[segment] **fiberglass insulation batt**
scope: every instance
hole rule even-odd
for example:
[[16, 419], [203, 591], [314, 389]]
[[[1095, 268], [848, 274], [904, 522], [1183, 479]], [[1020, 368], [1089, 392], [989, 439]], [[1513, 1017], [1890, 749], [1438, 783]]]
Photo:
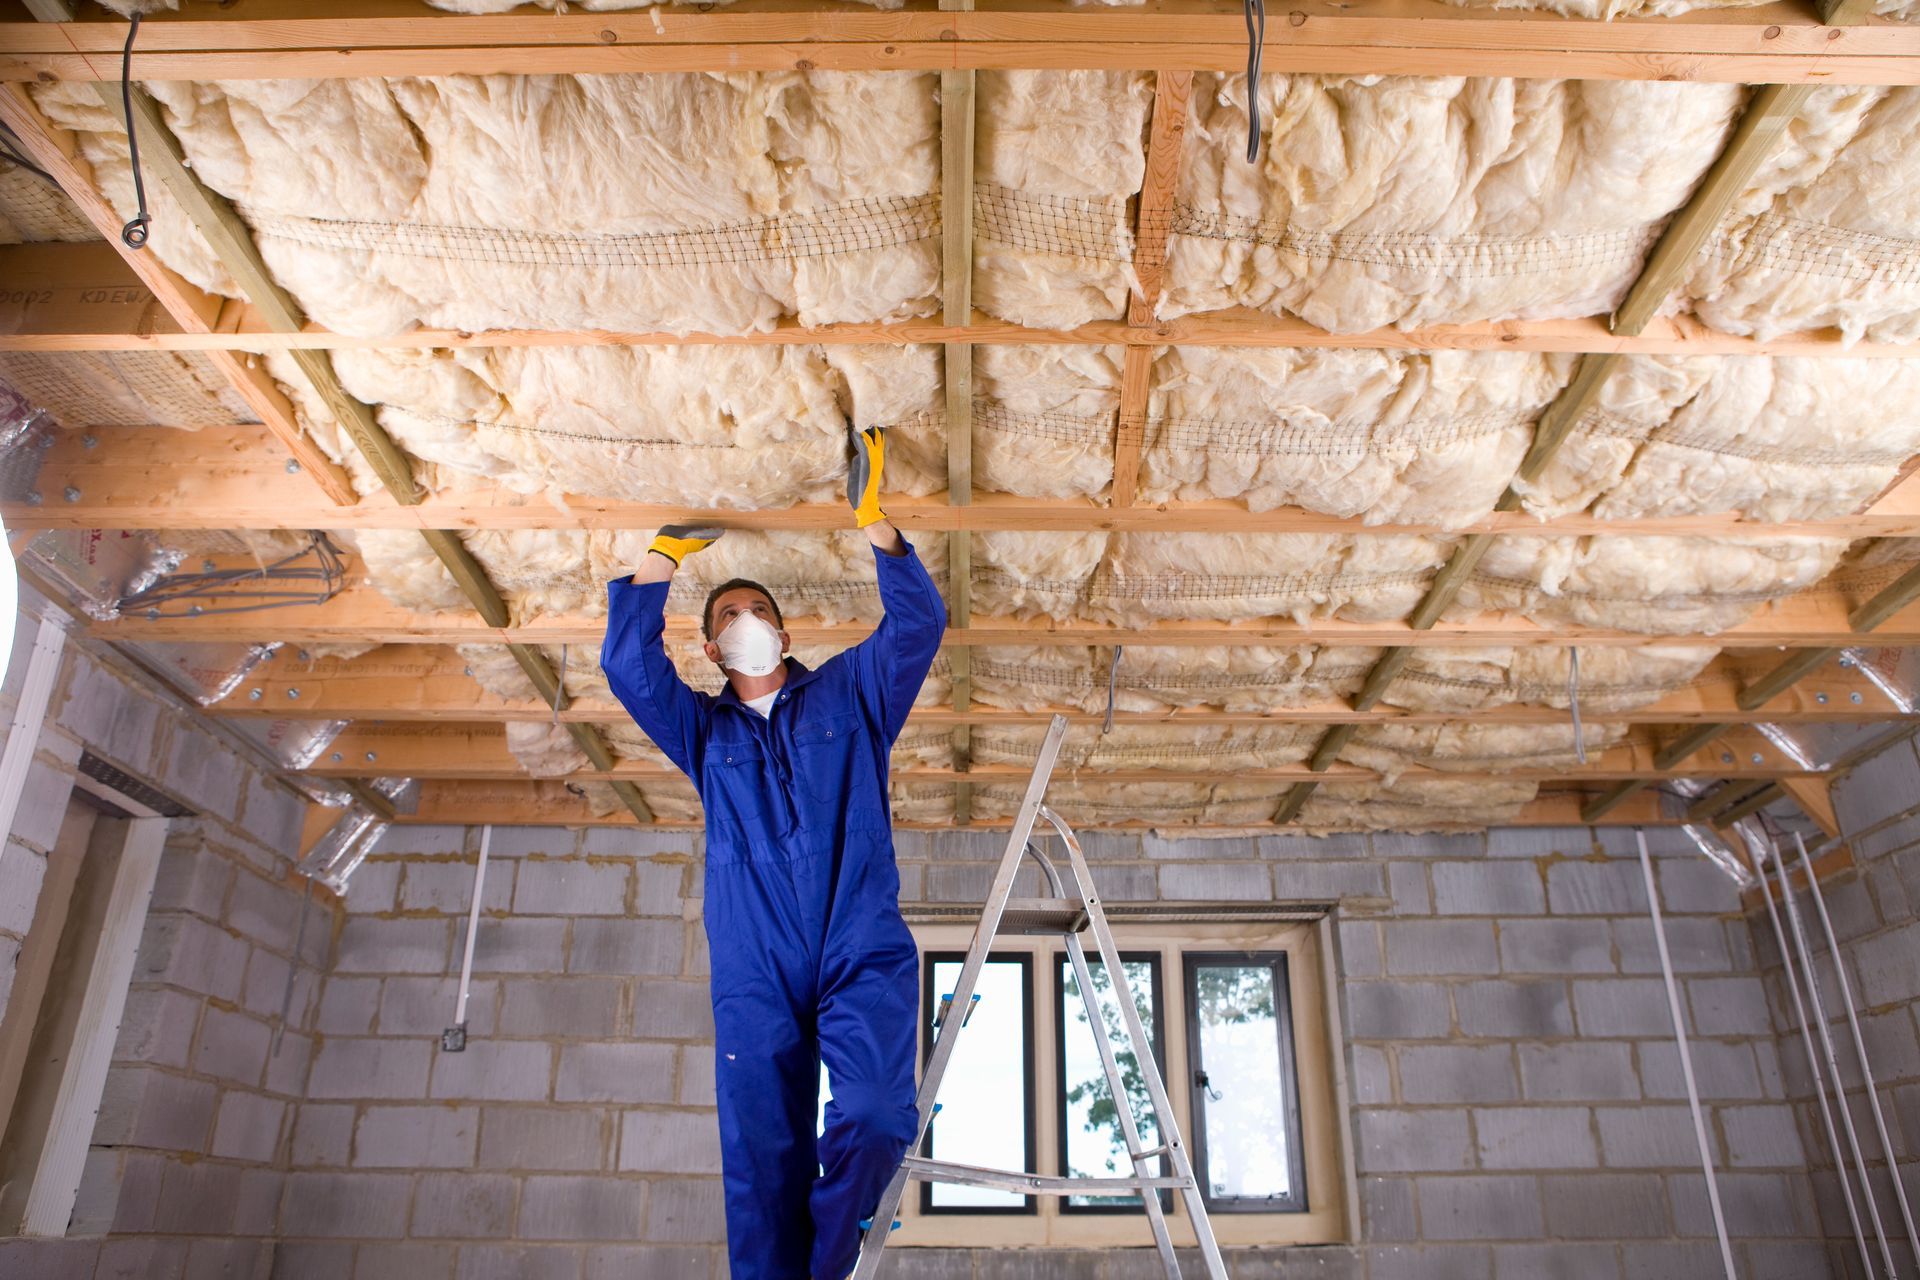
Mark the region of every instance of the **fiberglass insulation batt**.
[[[1836, 326], [1847, 337], [1903, 342], [1920, 335], [1920, 147], [1920, 88], [1835, 87], [1818, 89], [1709, 241], [1676, 300], [1716, 329], [1761, 337]], [[1920, 5], [1907, 0], [1907, 16], [1920, 17]]]
[[[343, 333], [381, 335], [424, 327], [756, 331], [791, 315], [807, 325], [907, 318], [932, 311], [939, 285], [937, 77], [927, 73], [809, 72], [158, 82], [149, 85], [199, 177], [233, 202], [254, 230], [267, 265], [316, 322]], [[128, 192], [124, 134], [85, 84], [41, 87], [36, 98], [57, 124], [89, 132], [82, 145], [116, 206]], [[234, 292], [223, 272], [175, 210], [154, 199], [154, 251], [203, 289]]]
[[1292, 315], [1337, 332], [1500, 319], [1605, 314], [1622, 298], [1666, 218], [1682, 205], [1723, 145], [1747, 91], [1731, 84], [1391, 77], [1269, 76], [1260, 79], [1264, 139], [1257, 164], [1244, 162], [1247, 121], [1244, 76], [1201, 73], [1195, 75], [1162, 317], [1241, 306]]

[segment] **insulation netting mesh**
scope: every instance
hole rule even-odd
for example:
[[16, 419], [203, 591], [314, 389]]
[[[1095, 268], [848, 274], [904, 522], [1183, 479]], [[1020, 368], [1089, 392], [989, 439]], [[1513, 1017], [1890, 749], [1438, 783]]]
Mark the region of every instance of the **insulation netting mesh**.
[[[938, 295], [938, 78], [927, 73], [807, 73], [166, 83], [153, 88], [199, 175], [237, 203], [279, 280], [320, 324], [380, 336], [416, 325], [750, 332], [781, 324], [884, 321], [934, 313]], [[1192, 96], [1162, 316], [1245, 305], [1339, 329], [1605, 312], [1724, 141], [1744, 91], [1721, 85], [1279, 76], [1259, 82], [1270, 130], [1258, 167], [1244, 165], [1244, 80], [1200, 74]], [[779, 346], [340, 350], [335, 368], [443, 494], [468, 486], [745, 509], [838, 501], [848, 425], [890, 427], [889, 488], [928, 495], [944, 485], [943, 390], [934, 347]], [[1453, 530], [1490, 512], [1574, 362], [1548, 353], [1168, 348], [1153, 353], [1137, 496], [1143, 502], [1211, 500]], [[1524, 495], [1529, 512], [1626, 518], [1734, 511], [1762, 522], [1856, 511], [1919, 446], [1920, 361], [1639, 356], [1623, 362], [1556, 462]], [[1823, 89], [1781, 160], [1761, 170], [1687, 286], [1689, 305], [1720, 328], [1767, 333], [1829, 324], [1878, 338], [1920, 333], [1912, 147], [1913, 89]], [[989, 72], [980, 75], [974, 296], [991, 315], [1057, 327], [1122, 316], [1133, 284], [1131, 202], [1141, 188], [1151, 78], [1140, 73]], [[1455, 544], [1448, 536], [1000, 533], [975, 535], [971, 586], [979, 613], [1070, 622], [1403, 619]], [[1824, 577], [1846, 549], [1837, 542], [1767, 537], [1737, 539], [1509, 537], [1497, 542], [1458, 606], [1646, 632], [1715, 632]], [[1007, 346], [975, 350], [974, 478], [983, 491], [1110, 501], [1121, 360], [1112, 346]], [[1353, 648], [1130, 650], [1116, 685], [1120, 706], [1258, 709], [1351, 695], [1377, 653]], [[251, 417], [198, 359], [114, 357], [102, 366], [0, 366], [70, 423], [199, 425]], [[877, 616], [865, 546], [843, 535], [735, 533], [692, 564], [671, 608], [691, 612], [704, 583], [736, 572], [767, 581], [796, 615], [866, 622]], [[648, 533], [484, 533], [467, 539], [520, 618], [602, 611], [605, 581], [637, 563]], [[1423, 651], [1391, 690], [1393, 701], [1442, 708], [1567, 700], [1563, 651]], [[1105, 650], [979, 651], [974, 690], [988, 704], [1105, 706]], [[1651, 648], [1585, 654], [1582, 705], [1640, 706], [1693, 679], [1713, 651]], [[424, 610], [468, 607], [415, 535], [370, 531], [358, 540], [370, 577], [396, 601]], [[55, 121], [74, 130], [110, 201], [130, 209], [130, 176], [120, 124], [84, 86], [32, 90]], [[234, 285], [160, 188], [152, 251], [201, 287], [232, 295]], [[375, 484], [301, 377], [270, 360], [307, 426], [369, 492]], [[1896, 551], [1850, 560], [1836, 589], [1864, 591]], [[919, 543], [945, 584], [939, 537]]]
[[100, 235], [59, 188], [29, 171], [0, 159], [0, 244], [10, 244], [55, 241], [77, 242], [100, 239]]

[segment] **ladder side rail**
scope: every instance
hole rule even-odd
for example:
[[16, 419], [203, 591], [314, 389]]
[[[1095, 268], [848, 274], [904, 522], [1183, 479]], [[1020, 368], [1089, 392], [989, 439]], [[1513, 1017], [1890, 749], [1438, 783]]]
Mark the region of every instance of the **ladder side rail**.
[[[1201, 1189], [1157, 1063], [1149, 1049], [1140, 1056], [1142, 1075], [1155, 1111], [1159, 1130], [1175, 1174], [1187, 1181], [1182, 1193], [1210, 1280], [1228, 1280], [1227, 1271], [1215, 1240]], [[1129, 1037], [1139, 1054], [1140, 1046], [1150, 1045], [1119, 961], [1118, 951], [1077, 836], [1059, 816], [1043, 806], [1040, 813], [1059, 833], [1068, 852], [1073, 874], [1080, 884], [1088, 916], [1088, 924], [1113, 980], [1114, 990]]]
[[[1041, 745], [1028, 788], [1010, 831], [1008, 842], [955, 985], [947, 1016], [938, 1026], [916, 1097], [918, 1123], [908, 1153], [916, 1152], [926, 1139], [940, 1082], [954, 1051], [976, 985], [996, 935], [1000, 919], [1037, 818], [1068, 724], [1064, 716], [1054, 715]], [[872, 1214], [870, 1228], [863, 1242], [852, 1280], [874, 1280], [891, 1222], [897, 1217], [909, 1177], [909, 1167], [904, 1161], [895, 1171]]]
[[[1077, 986], [1087, 1013], [1090, 1027], [1112, 1095], [1118, 1120], [1136, 1177], [1154, 1177], [1157, 1156], [1146, 1154], [1101, 1010], [1080, 939], [1071, 933], [1065, 939]], [[1158, 1190], [1142, 1190], [1142, 1201], [1158, 1251], [1170, 1280], [1182, 1280]], [[1070, 1173], [1065, 1149], [1060, 1152], [1063, 1173]], [[1091, 887], [1082, 884], [1080, 897], [1085, 904]], [[1134, 1042], [1133, 1049], [1138, 1059], [1142, 1047]], [[1146, 1051], [1150, 1057], [1152, 1050], [1150, 1044]], [[1161, 1148], [1168, 1146], [1163, 1138]]]

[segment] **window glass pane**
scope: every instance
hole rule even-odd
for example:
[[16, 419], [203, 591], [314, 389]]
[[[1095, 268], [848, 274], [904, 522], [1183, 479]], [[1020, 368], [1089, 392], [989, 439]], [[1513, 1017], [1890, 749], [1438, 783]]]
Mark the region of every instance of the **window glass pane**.
[[1194, 1056], [1206, 1080], [1199, 1092], [1207, 1190], [1215, 1198], [1289, 1198], [1295, 1194], [1280, 1025], [1276, 1010], [1275, 965], [1265, 961], [1239, 964], [1208, 961], [1194, 966]]
[[[975, 990], [980, 1000], [959, 1039], [944, 1074], [938, 1096], [941, 1109], [930, 1128], [932, 1156], [940, 1160], [1015, 1171], [1028, 1171], [1027, 1042], [1028, 1019], [1023, 965], [1016, 960], [987, 961]], [[933, 1208], [1025, 1208], [1027, 1198], [1011, 1191], [929, 1183]], [[934, 962], [930, 1019], [938, 1015], [940, 996], [952, 991], [963, 965], [960, 960]]]
[[[1063, 1033], [1061, 1106], [1064, 1119], [1066, 1170], [1068, 1176], [1113, 1177], [1133, 1173], [1112, 1091], [1105, 1074], [1093, 1028], [1069, 958], [1059, 958]], [[1088, 958], [1090, 977], [1109, 1043], [1113, 1046], [1125, 1093], [1145, 1147], [1158, 1145], [1158, 1133], [1137, 1055], [1131, 1048], [1115, 991], [1101, 960]], [[1161, 1038], [1154, 1012], [1155, 965], [1148, 959], [1123, 958], [1123, 966], [1135, 1006], [1156, 1045]], [[1139, 1206], [1138, 1194], [1127, 1197], [1072, 1196], [1065, 1199], [1071, 1207]]]

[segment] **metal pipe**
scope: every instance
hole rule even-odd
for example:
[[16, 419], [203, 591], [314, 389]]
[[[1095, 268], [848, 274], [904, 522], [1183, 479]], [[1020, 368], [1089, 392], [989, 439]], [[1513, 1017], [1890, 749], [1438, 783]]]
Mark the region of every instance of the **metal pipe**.
[[1890, 1247], [1874, 1196], [1867, 1167], [1861, 1152], [1850, 1109], [1846, 1104], [1844, 1087], [1820, 993], [1818, 978], [1786, 868], [1775, 844], [1770, 839], [1764, 844], [1772, 859], [1795, 943], [1808, 978], [1808, 992], [1821, 1045], [1835, 1089], [1841, 1123], [1862, 1189], [1864, 1200], [1887, 1275], [1897, 1276]]
[[1736, 1280], [1735, 1268], [1721, 1203], [1710, 1145], [1701, 1109], [1677, 986], [1666, 940], [1656, 883], [1643, 829], [1636, 826], [1635, 835], [1647, 893], [1654, 935], [1660, 960], [1676, 1042], [1726, 1280]]
[[[1773, 898], [1771, 888], [1764, 879], [1764, 861], [1760, 889], [1783, 964], [1784, 975], [1796, 1023], [1807, 1059], [1821, 1116], [1865, 1277], [1872, 1280], [1874, 1273], [1853, 1191], [1853, 1181], [1848, 1172], [1829, 1100], [1827, 1077], [1820, 1067], [1809, 1026], [1798, 974]], [[1835, 1080], [1834, 1096], [1840, 1107], [1845, 1105], [1844, 1093]], [[1756, 846], [1763, 837], [1754, 832], [1749, 838]]]
[[1863, 1083], [1878, 1137], [1888, 1165], [1889, 1178], [1916, 1265], [1920, 1265], [1920, 1238], [1904, 1188], [1859, 1024], [1856, 1003], [1821, 889], [1803, 838], [1796, 832], [1794, 836], [1802, 868], [1826, 938], [1840, 989], [1851, 1038], [1859, 1064]]
[[482, 903], [485, 877], [490, 848], [491, 824], [483, 826], [463, 953], [462, 967], [454, 1021], [456, 1026], [464, 1028], [466, 1024], [478, 920]]

